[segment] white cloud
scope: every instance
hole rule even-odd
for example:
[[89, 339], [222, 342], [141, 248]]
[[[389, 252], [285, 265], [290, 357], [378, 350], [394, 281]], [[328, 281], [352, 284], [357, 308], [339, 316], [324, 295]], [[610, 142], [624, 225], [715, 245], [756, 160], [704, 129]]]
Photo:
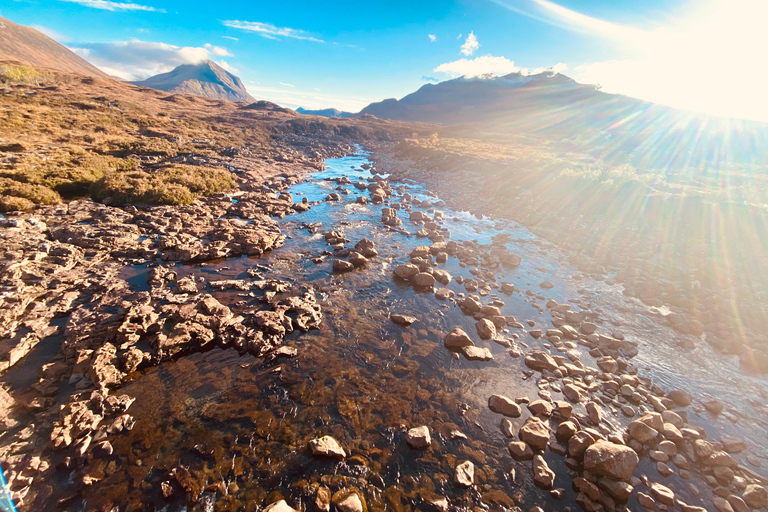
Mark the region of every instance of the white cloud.
[[429, 37], [430, 42], [435, 42], [437, 40], [437, 36], [433, 34], [428, 34], [428, 39]]
[[263, 37], [270, 39], [276, 39], [284, 37], [323, 43], [324, 41], [311, 36], [306, 32], [302, 30], [285, 27], [278, 27], [269, 23], [233, 20], [222, 21], [225, 26], [252, 32], [256, 33]]
[[130, 11], [165, 12], [165, 10], [156, 8], [149, 6], [133, 3], [118, 2], [107, 0], [59, 0], [64, 2], [76, 3], [84, 6], [102, 10], [115, 11]]
[[71, 39], [56, 31], [47, 27], [39, 25], [31, 25], [31, 27], [39, 31], [45, 35], [56, 41], [60, 43], [66, 43], [71, 41]]
[[279, 82], [279, 84], [285, 86], [293, 88], [296, 86], [289, 83]]
[[[109, 74], [128, 80], [141, 80], [153, 75], [169, 71], [181, 64], [195, 64], [215, 56], [224, 56], [220, 53], [215, 53], [212, 46], [207, 45], [202, 47], [182, 47], [160, 42], [152, 42], [136, 40], [105, 43], [83, 43], [70, 48], [76, 53]], [[222, 67], [227, 68], [226, 62]], [[219, 61], [220, 66], [224, 61]], [[226, 56], [232, 56], [227, 52]]]
[[222, 36], [223, 38], [235, 41], [239, 41], [239, 38], [230, 36]]
[[464, 33], [460, 33], [457, 37], [456, 39], [459, 40], [462, 38], [463, 34]]
[[351, 94], [333, 95], [319, 93], [316, 91], [305, 91], [298, 89], [288, 89], [272, 87], [247, 85], [247, 88], [250, 94], [259, 99], [264, 99], [292, 109], [300, 107], [311, 109], [336, 108], [346, 111], [353, 112], [357, 112], [369, 104], [372, 100], [353, 97]]
[[217, 64], [227, 71], [234, 74], [238, 74], [240, 71], [236, 68], [230, 65], [225, 61], [224, 60], [220, 60], [215, 62], [217, 63]]
[[211, 43], [207, 43], [203, 46], [210, 51], [213, 55], [220, 56], [232, 57], [233, 56], [227, 49], [220, 47], [209, 44]]
[[472, 55], [480, 46], [478, 41], [472, 30], [467, 38], [463, 45], [462, 45], [460, 53], [466, 56]]
[[470, 59], [463, 58], [452, 62], [444, 63], [435, 68], [433, 71], [439, 73], [443, 73], [452, 77], [457, 77], [461, 76], [470, 77], [474, 77], [486, 75], [503, 75], [515, 72], [521, 71], [521, 68], [517, 67], [514, 62], [502, 56], [498, 57], [489, 55]]

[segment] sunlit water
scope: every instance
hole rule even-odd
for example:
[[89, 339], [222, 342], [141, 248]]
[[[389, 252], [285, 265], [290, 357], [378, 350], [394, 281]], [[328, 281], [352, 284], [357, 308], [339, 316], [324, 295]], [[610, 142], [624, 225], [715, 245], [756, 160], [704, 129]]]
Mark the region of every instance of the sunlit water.
[[[185, 465], [200, 485], [192, 490], [201, 497], [193, 510], [256, 510], [281, 495], [293, 506], [313, 510], [317, 483], [331, 487], [360, 489], [370, 510], [425, 510], [422, 499], [432, 494], [445, 495], [456, 509], [509, 507], [508, 496], [525, 510], [537, 504], [550, 511], [577, 505], [562, 458], [549, 452], [544, 456], [558, 475], [554, 486], [567, 489], [567, 498], [560, 503], [533, 485], [530, 462], [513, 462], [498, 424], [501, 418], [485, 406], [491, 393], [537, 398], [537, 374], [526, 380], [522, 358], [512, 358], [502, 346], [491, 342], [477, 343], [493, 350], [494, 361], [474, 362], [454, 358], [441, 344], [445, 333], [458, 325], [474, 336], [476, 322], [457, 307], [392, 279], [392, 267], [408, 261], [410, 250], [429, 241], [388, 230], [380, 221], [382, 205], [357, 205], [354, 198], [366, 192], [344, 184], [352, 192], [337, 203], [323, 202], [279, 222], [289, 238], [283, 247], [260, 259], [240, 258], [203, 266], [176, 266], [179, 274], [203, 275], [208, 279], [250, 279], [245, 271], [258, 265], [271, 268], [272, 275], [315, 289], [325, 315], [320, 330], [290, 334], [285, 343], [298, 349], [298, 357], [269, 363], [231, 350], [215, 349], [154, 367], [120, 389], [137, 399], [130, 410], [137, 422], [133, 431], [112, 437], [116, 458], [91, 461], [101, 481], [83, 495], [82, 510], [100, 509], [110, 503], [122, 509], [189, 510], [183, 495], [164, 502], [158, 490], [172, 468]], [[706, 426], [716, 440], [720, 431], [747, 439], [754, 453], [768, 445], [766, 412], [758, 391], [766, 382], [743, 374], [736, 360], [714, 353], [700, 339], [692, 352], [678, 347], [680, 335], [658, 323], [649, 307], [622, 295], [620, 287], [589, 277], [566, 263], [565, 254], [513, 223], [476, 217], [444, 206], [445, 222], [453, 240], [476, 240], [483, 245], [500, 233], [512, 235], [507, 249], [523, 258], [520, 268], [499, 271], [498, 282], [511, 281], [517, 287], [513, 295], [494, 294], [505, 303], [501, 312], [523, 322], [533, 319], [540, 330], [551, 326], [549, 313], [539, 311], [549, 297], [561, 302], [575, 300], [601, 317], [600, 332], [619, 332], [639, 345], [640, 353], [633, 361], [643, 374], [668, 389], [685, 389], [700, 397], [711, 393], [739, 413], [737, 422], [689, 411], [691, 424]], [[331, 271], [333, 256], [314, 264], [312, 260], [330, 248], [322, 237], [301, 227], [322, 221], [322, 229], [342, 230], [352, 245], [365, 236], [375, 242], [379, 255], [364, 268], [340, 276]], [[373, 176], [360, 168], [367, 161], [365, 153], [327, 161], [328, 168], [290, 189], [295, 202], [306, 196], [310, 202], [322, 200], [339, 185], [326, 179], [348, 176], [353, 183]], [[305, 447], [310, 438], [332, 434], [350, 454], [345, 463], [313, 459]], [[463, 490], [452, 485], [453, 467], [462, 460], [472, 460], [478, 468], [478, 490]], [[410, 450], [404, 440], [404, 427], [429, 425], [434, 443], [427, 451]], [[257, 299], [236, 293], [207, 290], [238, 313]], [[416, 316], [419, 321], [406, 329], [390, 322], [386, 315], [397, 312]], [[474, 277], [452, 257], [439, 266], [455, 276]], [[685, 481], [672, 477], [663, 481], [693, 504]], [[137, 289], [146, 286], [146, 270], [134, 269], [130, 282]], [[415, 183], [405, 186], [417, 198], [438, 201]], [[661, 479], [646, 459], [639, 470]], [[608, 421], [618, 428], [629, 420], [609, 415]], [[449, 432], [460, 429], [469, 439], [450, 439]], [[521, 339], [533, 348], [545, 343], [527, 336]], [[458, 294], [466, 291], [454, 281], [447, 286]], [[594, 364], [584, 348], [579, 346], [585, 364]], [[545, 279], [556, 285], [549, 291], [538, 286]], [[417, 231], [402, 211], [405, 229]], [[525, 416], [512, 422], [519, 428]]]

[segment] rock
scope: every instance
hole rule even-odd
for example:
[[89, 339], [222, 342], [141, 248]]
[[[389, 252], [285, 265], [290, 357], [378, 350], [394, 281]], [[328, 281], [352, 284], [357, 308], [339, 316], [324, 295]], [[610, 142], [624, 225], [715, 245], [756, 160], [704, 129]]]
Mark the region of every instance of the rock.
[[564, 396], [569, 400], [575, 403], [581, 402], [585, 400], [585, 392], [578, 387], [572, 384], [568, 384], [563, 387], [562, 391]]
[[545, 281], [541, 283], [540, 284], [541, 288], [545, 289], [546, 290], [553, 288], [554, 288], [554, 284], [549, 281]]
[[369, 261], [366, 257], [359, 253], [355, 251], [350, 251], [348, 258], [349, 262], [356, 268], [363, 267]]
[[603, 356], [596, 359], [596, 362], [599, 368], [604, 372], [609, 374], [613, 374], [617, 373], [619, 369], [619, 365], [613, 357], [609, 356]]
[[400, 314], [390, 314], [390, 320], [395, 323], [402, 326], [408, 326], [414, 323], [418, 320], [416, 317]]
[[554, 359], [548, 354], [542, 351], [533, 351], [526, 354], [525, 361], [526, 366], [534, 370], [539, 371], [548, 370], [552, 371], [558, 368], [558, 366]]
[[528, 404], [528, 408], [531, 413], [535, 415], [543, 418], [547, 418], [551, 415], [553, 411], [553, 407], [551, 403], [547, 401], [543, 400], [536, 400]]
[[444, 340], [444, 346], [450, 350], [457, 350], [467, 346], [475, 346], [468, 334], [459, 327], [455, 327], [446, 337]]
[[737, 454], [745, 451], [747, 447], [746, 443], [742, 440], [738, 439], [728, 436], [722, 436], [721, 439], [725, 451], [732, 454]]
[[626, 482], [614, 480], [606, 478], [600, 478], [597, 483], [597, 485], [612, 497], [618, 501], [623, 503], [627, 501], [633, 491], [633, 486]]
[[298, 512], [297, 510], [291, 507], [287, 504], [285, 500], [279, 500], [269, 505], [263, 509], [263, 512]]
[[516, 418], [521, 415], [521, 407], [514, 401], [502, 395], [492, 395], [488, 401], [488, 406], [491, 411], [506, 416]]
[[552, 489], [554, 484], [555, 477], [555, 473], [550, 469], [545, 460], [541, 455], [536, 455], [533, 460], [533, 476], [535, 484], [544, 489]]
[[524, 442], [520, 441], [512, 441], [507, 445], [509, 453], [514, 459], [519, 460], [531, 460], [534, 454], [530, 446]]
[[483, 347], [469, 346], [461, 347], [461, 351], [465, 358], [472, 361], [489, 361], [493, 359], [493, 355], [489, 349]]
[[362, 502], [360, 498], [356, 492], [350, 492], [347, 496], [340, 500], [336, 501], [336, 507], [339, 512], [363, 512], [364, 508]]
[[377, 256], [378, 252], [376, 251], [374, 242], [366, 238], [364, 238], [355, 244], [355, 249], [367, 258], [371, 258]]
[[577, 477], [573, 479], [572, 485], [573, 489], [577, 492], [586, 494], [591, 500], [596, 501], [600, 501], [600, 491], [596, 485], [582, 477]]
[[724, 403], [720, 401], [716, 400], [710, 400], [703, 403], [705, 409], [713, 415], [717, 415], [721, 414], [724, 409]]
[[582, 333], [586, 335], [590, 335], [596, 332], [597, 328], [597, 327], [594, 323], [588, 322], [582, 322], [580, 328]]
[[599, 425], [602, 420], [602, 412], [600, 407], [594, 402], [590, 401], [585, 404], [585, 407], [587, 411], [589, 418], [593, 425]]
[[729, 495], [726, 499], [731, 506], [734, 512], [750, 512], [750, 508], [741, 497], [734, 495]]
[[533, 416], [528, 418], [520, 429], [518, 434], [520, 439], [525, 442], [533, 448], [541, 451], [545, 450], [550, 438], [550, 431], [549, 426], [535, 416]]
[[454, 477], [454, 484], [461, 487], [470, 487], [473, 485], [475, 469], [474, 464], [470, 461], [466, 461], [456, 466]]
[[722, 497], [716, 496], [713, 500], [713, 504], [715, 508], [716, 508], [718, 512], [734, 512], [734, 510], [728, 501]]
[[500, 291], [505, 294], [507, 295], [511, 295], [514, 291], [515, 287], [513, 283], [506, 282], [502, 282], [501, 284]]
[[673, 401], [677, 405], [681, 407], [685, 407], [689, 406], [692, 402], [693, 396], [689, 393], [684, 391], [678, 390], [671, 390], [666, 396]]
[[673, 491], [667, 487], [661, 484], [657, 483], [651, 483], [650, 486], [651, 493], [657, 502], [658, 501], [669, 506], [673, 506], [675, 502], [675, 495]]
[[323, 512], [329, 512], [332, 500], [332, 496], [331, 491], [326, 487], [322, 486], [317, 489], [317, 492], [315, 500], [315, 504], [318, 509]]
[[595, 438], [592, 435], [585, 431], [578, 431], [568, 440], [568, 453], [574, 458], [579, 459], [583, 457], [587, 449], [596, 442]]
[[330, 436], [323, 436], [323, 437], [311, 440], [309, 443], [309, 447], [312, 454], [319, 457], [338, 458], [342, 459], [346, 457], [346, 453], [337, 440]]
[[584, 465], [585, 469], [597, 475], [605, 476], [620, 480], [628, 480], [633, 474], [639, 463], [639, 459], [636, 452], [627, 446], [617, 444], [601, 440], [599, 440], [587, 448], [584, 457]]
[[411, 263], [408, 263], [397, 267], [393, 270], [393, 274], [398, 277], [402, 279], [408, 280], [420, 272], [419, 267]]
[[557, 426], [555, 435], [557, 439], [564, 442], [570, 439], [578, 430], [578, 426], [574, 422], [570, 421], [564, 421]]
[[434, 285], [436, 281], [434, 276], [432, 274], [421, 272], [413, 276], [410, 280], [414, 286], [423, 287], [430, 287]]
[[628, 429], [629, 435], [634, 439], [643, 444], [651, 441], [658, 436], [659, 432], [644, 422], [638, 419], [630, 423]]
[[333, 270], [336, 272], [348, 272], [354, 269], [354, 265], [348, 261], [337, 259], [333, 260]]
[[446, 285], [452, 281], [452, 277], [446, 270], [438, 269], [433, 271], [433, 276], [435, 277], [436, 281]]
[[655, 506], [655, 500], [649, 495], [641, 492], [637, 492], [636, 498], [639, 504], [645, 508], [649, 510], [654, 510]]
[[483, 318], [476, 323], [476, 328], [479, 336], [483, 339], [493, 339], [496, 335], [496, 330], [495, 325], [491, 321], [486, 318]]
[[428, 426], [422, 426], [418, 427], [412, 428], [406, 433], [406, 442], [411, 448], [418, 449], [425, 449], [431, 445], [431, 435]]
[[753, 509], [759, 509], [768, 506], [768, 490], [760, 485], [754, 484], [748, 484], [742, 495], [743, 500]]

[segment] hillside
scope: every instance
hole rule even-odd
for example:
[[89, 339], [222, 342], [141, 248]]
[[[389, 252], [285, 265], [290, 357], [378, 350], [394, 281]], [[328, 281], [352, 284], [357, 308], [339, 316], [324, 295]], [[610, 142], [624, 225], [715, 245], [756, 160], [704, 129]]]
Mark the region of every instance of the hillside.
[[337, 109], [333, 108], [314, 110], [306, 109], [302, 107], [296, 108], [296, 112], [307, 115], [314, 115], [323, 117], [338, 118], [347, 118], [353, 116], [354, 114], [349, 112], [341, 111]]
[[107, 78], [106, 74], [68, 49], [34, 28], [20, 25], [0, 16], [0, 61], [17, 61], [38, 67], [91, 76]]
[[136, 85], [161, 90], [178, 94], [188, 94], [215, 99], [252, 103], [256, 101], [246, 90], [240, 78], [230, 73], [214, 62], [207, 60], [198, 64], [189, 64], [181, 65], [169, 72], [153, 76], [143, 81], [132, 82]]

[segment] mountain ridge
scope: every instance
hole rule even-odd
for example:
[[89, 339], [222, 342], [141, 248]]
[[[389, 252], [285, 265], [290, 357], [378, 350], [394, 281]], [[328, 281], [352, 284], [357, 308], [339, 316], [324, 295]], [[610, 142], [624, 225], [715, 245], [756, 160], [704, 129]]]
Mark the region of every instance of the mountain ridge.
[[31, 27], [20, 25], [4, 17], [0, 17], [0, 61], [17, 61], [38, 67], [102, 78], [112, 78], [98, 68], [43, 33]]
[[241, 79], [209, 59], [196, 64], [183, 64], [166, 73], [158, 74], [141, 81], [129, 82], [135, 85], [157, 89], [176, 94], [188, 94], [215, 99], [251, 103], [257, 102], [247, 91]]

